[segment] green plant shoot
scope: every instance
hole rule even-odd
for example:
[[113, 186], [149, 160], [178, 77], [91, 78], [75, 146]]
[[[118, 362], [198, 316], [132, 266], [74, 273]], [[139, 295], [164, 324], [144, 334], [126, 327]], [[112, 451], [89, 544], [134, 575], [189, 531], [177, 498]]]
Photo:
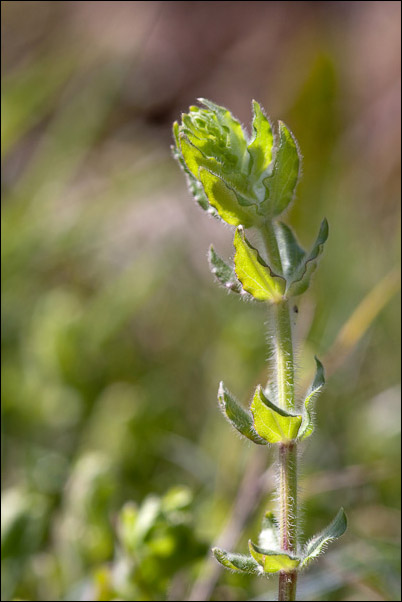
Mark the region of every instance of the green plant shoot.
[[[252, 137], [248, 136], [237, 119], [225, 108], [200, 98], [201, 107], [193, 106], [173, 128], [175, 143], [172, 150], [186, 175], [191, 193], [202, 209], [234, 228], [234, 261], [227, 263], [211, 246], [209, 256], [211, 271], [226, 289], [248, 299], [267, 303], [274, 346], [273, 371], [275, 385], [265, 388], [258, 385], [248, 410], [243, 408], [221, 382], [218, 394], [219, 405], [226, 418], [242, 435], [258, 445], [275, 445], [278, 450], [278, 517], [269, 513], [265, 516], [258, 543], [249, 542], [249, 554], [239, 554], [215, 548], [213, 552], [218, 562], [232, 571], [262, 575], [279, 574], [279, 600], [296, 601], [297, 574], [322, 552], [328, 543], [342, 535], [348, 525], [342, 508], [330, 525], [303, 546], [299, 534], [297, 488], [299, 443], [314, 432], [313, 403], [325, 384], [324, 368], [316, 357], [316, 375], [303, 401], [295, 398], [295, 372], [290, 308], [295, 298], [307, 290], [328, 236], [328, 222], [323, 220], [316, 239], [309, 251], [302, 249], [290, 227], [279, 220], [293, 200], [301, 172], [301, 156], [298, 145], [291, 131], [281, 121], [275, 131], [260, 105], [253, 100]], [[252, 246], [245, 231], [252, 228], [259, 232], [260, 246]]]

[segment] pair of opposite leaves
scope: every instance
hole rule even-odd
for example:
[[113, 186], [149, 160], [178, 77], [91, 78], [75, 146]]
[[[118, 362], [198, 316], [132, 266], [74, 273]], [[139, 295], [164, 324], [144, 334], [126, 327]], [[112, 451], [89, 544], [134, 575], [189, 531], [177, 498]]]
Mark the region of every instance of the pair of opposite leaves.
[[295, 439], [302, 440], [310, 436], [314, 430], [313, 421], [312, 402], [321, 391], [325, 383], [323, 366], [316, 357], [316, 375], [304, 401], [302, 414], [293, 414], [274, 404], [265, 396], [261, 386], [257, 386], [249, 411], [245, 410], [234, 398], [221, 381], [218, 394], [219, 404], [224, 415], [236, 430], [255, 443], [263, 445], [267, 444], [286, 443]]
[[328, 236], [328, 223], [324, 218], [318, 236], [309, 254], [300, 247], [290, 227], [282, 223], [278, 223], [274, 226], [281, 262], [283, 276], [276, 274], [246, 238], [242, 226], [236, 229], [234, 240], [235, 253], [234, 260], [234, 269], [229, 266], [216, 252], [211, 245], [209, 252], [209, 261], [211, 269], [221, 284], [230, 290], [243, 294], [247, 293], [257, 300], [275, 303], [280, 302], [283, 298], [300, 295], [308, 288], [312, 274], [315, 270], [325, 242]]
[[265, 516], [259, 538], [258, 546], [249, 540], [249, 556], [241, 554], [230, 553], [218, 548], [214, 548], [213, 552], [216, 558], [224, 567], [236, 572], [262, 574], [272, 574], [280, 571], [289, 572], [306, 568], [310, 563], [322, 553], [330, 542], [340, 537], [345, 531], [347, 527], [347, 518], [342, 507], [332, 522], [322, 531], [310, 539], [304, 546], [301, 554], [288, 554], [280, 550], [280, 536], [277, 521], [272, 513], [268, 512]]

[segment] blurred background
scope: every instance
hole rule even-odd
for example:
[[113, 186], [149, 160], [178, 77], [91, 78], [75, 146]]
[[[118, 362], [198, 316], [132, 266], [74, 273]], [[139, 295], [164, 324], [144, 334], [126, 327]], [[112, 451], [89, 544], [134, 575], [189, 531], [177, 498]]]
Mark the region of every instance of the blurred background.
[[183, 175], [171, 157], [171, 123], [202, 95], [228, 107], [247, 126], [251, 121], [251, 98], [259, 100], [273, 120], [283, 119], [296, 135], [304, 155], [304, 173], [296, 202], [286, 217], [306, 246], [312, 243], [324, 215], [330, 222], [330, 237], [314, 283], [300, 303], [296, 324], [300, 393], [308, 386], [316, 353], [326, 364], [327, 388], [318, 403], [316, 434], [305, 447], [300, 486], [306, 539], [326, 525], [343, 504], [349, 517], [349, 532], [300, 578], [299, 597], [303, 600], [400, 600], [400, 317], [399, 276], [400, 214], [400, 2], [352, 2], [172, 2], [2, 1], [2, 159], [3, 163], [2, 310], [2, 600], [275, 600], [276, 578], [259, 579], [223, 572], [209, 555], [212, 544], [245, 553], [248, 537], [256, 537], [264, 510], [274, 508], [273, 454], [239, 440], [217, 410], [216, 391], [220, 379], [246, 404], [256, 384], [266, 381], [265, 306], [244, 303], [215, 286], [205, 258], [211, 241], [222, 256], [232, 257], [231, 231], [202, 212], [190, 198]]

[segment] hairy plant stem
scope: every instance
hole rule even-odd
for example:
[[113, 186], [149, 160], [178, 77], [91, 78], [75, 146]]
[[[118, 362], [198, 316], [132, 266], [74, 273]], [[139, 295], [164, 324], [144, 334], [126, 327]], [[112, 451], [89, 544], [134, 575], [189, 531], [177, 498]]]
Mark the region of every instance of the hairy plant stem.
[[294, 571], [287, 573], [283, 571], [280, 571], [279, 576], [279, 590], [278, 601], [296, 601], [296, 598], [297, 571]]
[[[297, 553], [297, 447], [295, 443], [281, 444], [279, 447], [279, 489], [280, 511], [280, 528], [281, 546], [282, 550], [290, 554]], [[278, 600], [283, 601], [292, 601], [296, 599], [296, 594], [297, 572], [295, 571], [288, 573], [281, 571], [279, 575], [279, 593]]]
[[[281, 547], [284, 552], [291, 553], [297, 553], [297, 446], [295, 442], [283, 443], [279, 445], [279, 500], [280, 510], [279, 515]], [[292, 338], [288, 302], [283, 302], [274, 306], [275, 320], [276, 372], [278, 397], [278, 401], [283, 408], [289, 411], [294, 410], [294, 370]], [[281, 571], [279, 575], [279, 592], [278, 601], [294, 601], [296, 594], [297, 571], [289, 573]]]
[[272, 306], [273, 320], [273, 331], [275, 351], [276, 383], [277, 394], [278, 396], [277, 402], [280, 407], [290, 412], [294, 410], [295, 403], [294, 398], [294, 369], [293, 346], [289, 307], [289, 302], [285, 300]]
[[[280, 303], [274, 304], [271, 310], [273, 317], [273, 330], [275, 353], [276, 381], [277, 401], [279, 406], [288, 411], [293, 411], [295, 407], [294, 384], [294, 365], [292, 333], [288, 300], [283, 299]], [[281, 545], [282, 551], [292, 554], [297, 552], [297, 447], [296, 442], [279, 444], [279, 501], [280, 509], [279, 516]], [[262, 230], [268, 258], [279, 274], [283, 274], [279, 251], [274, 229], [271, 223], [267, 223]], [[297, 571], [288, 572], [281, 571], [279, 575], [279, 590], [278, 601], [294, 601], [296, 597]]]

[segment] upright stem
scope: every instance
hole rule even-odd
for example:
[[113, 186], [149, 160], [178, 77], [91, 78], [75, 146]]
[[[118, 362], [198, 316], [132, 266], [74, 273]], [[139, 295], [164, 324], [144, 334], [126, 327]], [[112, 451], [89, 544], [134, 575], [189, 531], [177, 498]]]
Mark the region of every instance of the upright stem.
[[[280, 538], [282, 551], [292, 554], [297, 552], [297, 447], [295, 442], [279, 444], [279, 472]], [[294, 388], [294, 366], [293, 345], [289, 306], [288, 300], [273, 305], [273, 324], [275, 351], [276, 379], [277, 403], [284, 409], [291, 412], [295, 409]], [[269, 262], [273, 270], [282, 275], [282, 265], [274, 228], [272, 223], [267, 223], [262, 230]], [[279, 575], [279, 601], [294, 601], [296, 597], [297, 571], [287, 572], [281, 571]]]
[[288, 573], [281, 571], [279, 575], [279, 590], [278, 601], [295, 601], [296, 599], [297, 571], [293, 571]]
[[[297, 448], [295, 443], [281, 444], [279, 448], [279, 488], [280, 510], [280, 529], [281, 547], [283, 551], [291, 554], [297, 552]], [[283, 601], [292, 601], [296, 599], [296, 594], [297, 572], [295, 571], [288, 573], [281, 571], [279, 577], [279, 593], [278, 600]]]
[[294, 368], [293, 345], [291, 325], [289, 311], [289, 305], [287, 301], [283, 301], [273, 305], [273, 327], [274, 333], [275, 355], [278, 402], [279, 406], [288, 411], [292, 411], [295, 405], [294, 396]]
[[[279, 518], [281, 547], [284, 552], [291, 553], [297, 553], [297, 447], [295, 442], [283, 443], [279, 445], [279, 501], [280, 509]], [[288, 411], [292, 411], [294, 407], [294, 367], [292, 338], [288, 302], [283, 302], [274, 306], [275, 322], [276, 368], [278, 403]], [[297, 571], [288, 573], [281, 571], [279, 577], [279, 592], [278, 601], [292, 601], [296, 599]]]
[[295, 443], [280, 444], [279, 449], [280, 483], [280, 529], [282, 550], [286, 552], [293, 553], [297, 552], [297, 540], [296, 523], [297, 501], [297, 452]]

